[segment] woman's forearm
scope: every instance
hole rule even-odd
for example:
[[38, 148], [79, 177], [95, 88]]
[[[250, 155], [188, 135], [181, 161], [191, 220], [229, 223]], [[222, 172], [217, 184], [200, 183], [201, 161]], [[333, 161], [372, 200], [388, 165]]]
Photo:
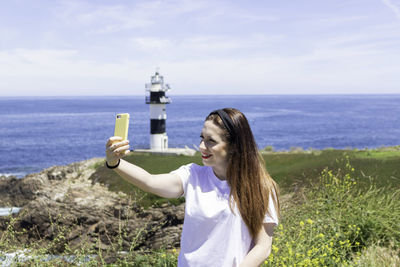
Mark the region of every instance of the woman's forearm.
[[182, 183], [179, 177], [175, 174], [169, 173], [153, 175], [149, 173], [145, 170], [133, 164], [128, 162], [121, 159], [120, 163], [118, 167], [114, 169], [123, 179], [145, 191], [166, 198], [176, 198], [182, 196], [183, 192]]
[[122, 159], [121, 158], [118, 168], [113, 169], [123, 178], [123, 179], [132, 184], [147, 192], [153, 193], [151, 189], [148, 184], [151, 182], [151, 177], [152, 175], [142, 168], [128, 162]]
[[255, 245], [249, 252], [246, 256], [243, 261], [240, 265], [240, 267], [254, 267], [259, 266], [266, 260], [269, 255], [271, 251], [271, 250], [270, 246], [260, 245]]
[[183, 189], [181, 179], [175, 174], [169, 173], [165, 174], [153, 175], [149, 173], [145, 170], [137, 166], [122, 159], [121, 158], [129, 152], [129, 141], [123, 141], [121, 137], [114, 136], [109, 138], [106, 144], [106, 160], [107, 166], [117, 172], [123, 179], [145, 191], [151, 193], [161, 196], [161, 197], [172, 198], [180, 197], [183, 193]]
[[253, 267], [261, 265], [268, 257], [271, 252], [272, 240], [273, 232], [275, 225], [274, 223], [264, 223], [262, 228], [260, 230], [254, 241], [255, 245], [248, 253], [239, 267]]

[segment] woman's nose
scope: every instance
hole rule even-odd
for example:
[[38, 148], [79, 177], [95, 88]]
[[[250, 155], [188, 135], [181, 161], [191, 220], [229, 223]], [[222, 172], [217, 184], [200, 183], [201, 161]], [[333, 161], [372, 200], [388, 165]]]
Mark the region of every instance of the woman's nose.
[[200, 149], [205, 150], [206, 148], [204, 141], [202, 141], [204, 140], [200, 141], [199, 148]]

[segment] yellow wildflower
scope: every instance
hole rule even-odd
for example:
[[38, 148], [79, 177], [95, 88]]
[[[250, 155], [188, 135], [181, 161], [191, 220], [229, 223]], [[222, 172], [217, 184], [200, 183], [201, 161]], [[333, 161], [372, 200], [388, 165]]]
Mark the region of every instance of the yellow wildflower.
[[288, 250], [290, 256], [294, 255], [293, 254], [293, 252], [291, 246]]

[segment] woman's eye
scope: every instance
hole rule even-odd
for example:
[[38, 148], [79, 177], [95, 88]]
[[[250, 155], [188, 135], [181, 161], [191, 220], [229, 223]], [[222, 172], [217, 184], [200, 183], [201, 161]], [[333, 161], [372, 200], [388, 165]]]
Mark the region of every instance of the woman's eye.
[[200, 135], [200, 142], [204, 141], [205, 143], [209, 144], [213, 144], [217, 143], [214, 139], [207, 137], [206, 138], [202, 135]]

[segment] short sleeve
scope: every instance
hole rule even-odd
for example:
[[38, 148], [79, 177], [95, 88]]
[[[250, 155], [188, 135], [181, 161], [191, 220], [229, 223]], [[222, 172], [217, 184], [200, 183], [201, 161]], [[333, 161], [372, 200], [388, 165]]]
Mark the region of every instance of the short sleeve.
[[192, 163], [190, 164], [184, 165], [179, 168], [178, 169], [171, 172], [171, 173], [176, 174], [178, 175], [181, 180], [184, 192], [182, 196], [185, 196], [187, 191], [188, 182], [191, 174], [191, 169]]
[[273, 223], [277, 225], [278, 225], [279, 220], [278, 219], [277, 212], [273, 199], [273, 197], [276, 198], [275, 192], [269, 195], [269, 203], [268, 208], [269, 214], [267, 213], [264, 218], [263, 223]]

